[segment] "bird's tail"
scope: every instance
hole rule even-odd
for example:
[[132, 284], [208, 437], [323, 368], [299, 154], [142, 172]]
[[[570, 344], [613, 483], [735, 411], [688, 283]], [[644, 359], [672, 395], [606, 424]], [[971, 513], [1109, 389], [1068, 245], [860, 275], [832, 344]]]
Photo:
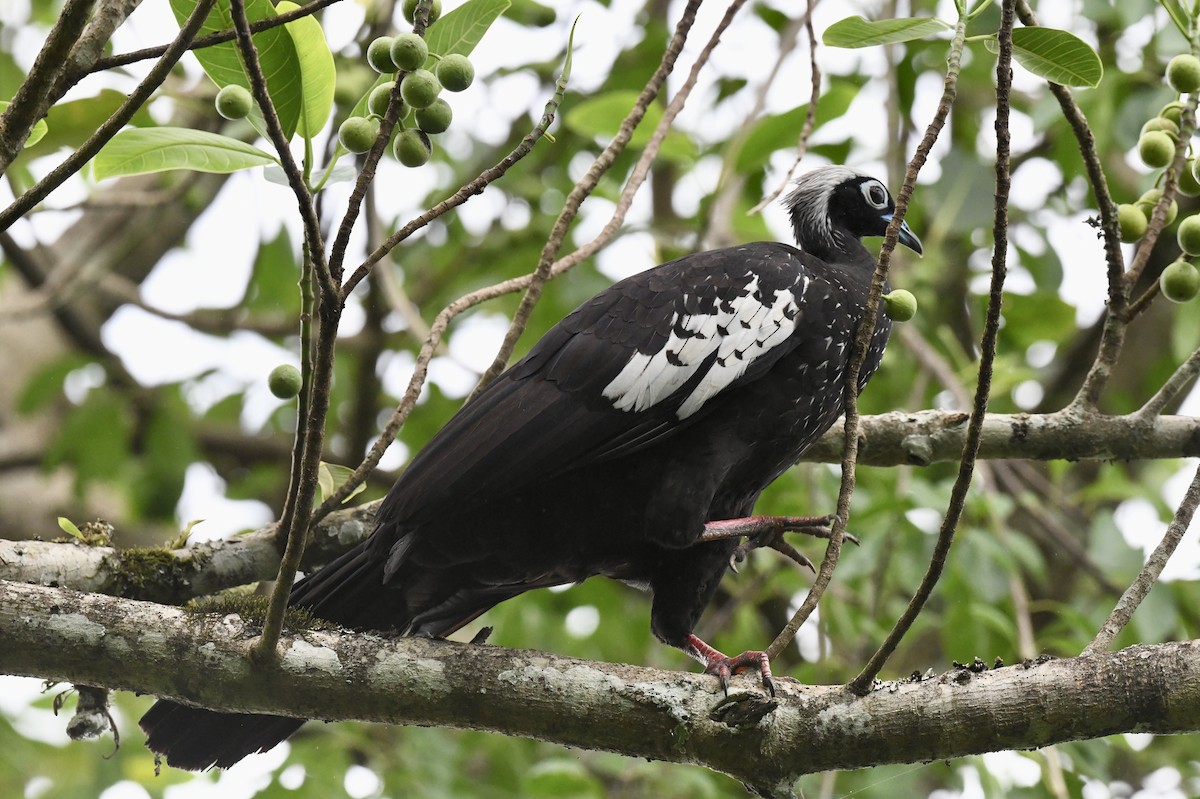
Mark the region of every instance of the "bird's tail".
[[[138, 722], [147, 736], [147, 746], [174, 767], [191, 770], [231, 766], [250, 754], [267, 751], [289, 737], [305, 723], [305, 719], [263, 714], [228, 713], [193, 707], [169, 700], [159, 700]], [[352, 629], [406, 629], [408, 615], [401, 592], [384, 585], [382, 561], [369, 555], [366, 541], [314, 574], [298, 582], [291, 592], [288, 604], [306, 608], [315, 616]]]

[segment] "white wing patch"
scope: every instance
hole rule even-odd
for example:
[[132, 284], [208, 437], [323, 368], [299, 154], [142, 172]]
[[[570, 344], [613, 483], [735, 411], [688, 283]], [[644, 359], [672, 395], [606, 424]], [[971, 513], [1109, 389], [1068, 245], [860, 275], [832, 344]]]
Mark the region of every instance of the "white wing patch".
[[794, 289], [776, 292], [773, 304], [766, 304], [757, 296], [758, 280], [756, 275], [744, 288], [745, 295], [718, 304], [716, 312], [690, 315], [675, 314], [671, 319], [672, 332], [663, 348], [652, 354], [636, 353], [617, 376], [605, 387], [603, 394], [620, 411], [642, 411], [664, 400], [693, 378], [704, 362], [715, 353], [717, 358], [677, 411], [678, 418], [685, 419], [744, 374], [753, 361], [794, 333], [798, 316], [797, 296], [802, 296], [809, 283], [807, 275]]

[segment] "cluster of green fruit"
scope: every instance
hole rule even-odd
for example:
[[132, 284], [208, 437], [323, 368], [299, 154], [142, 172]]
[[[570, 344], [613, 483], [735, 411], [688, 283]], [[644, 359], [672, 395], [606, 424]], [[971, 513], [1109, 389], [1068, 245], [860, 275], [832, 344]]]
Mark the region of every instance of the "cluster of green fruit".
[[[1175, 302], [1188, 302], [1200, 293], [1200, 272], [1186, 258], [1200, 256], [1200, 214], [1182, 219], [1177, 231], [1178, 244], [1184, 255], [1164, 269], [1160, 278], [1160, 287], [1164, 296]], [[1179, 101], [1170, 103], [1143, 126], [1137, 148], [1143, 163], [1154, 169], [1166, 168], [1174, 161], [1184, 105]], [[1161, 188], [1151, 188], [1134, 203], [1118, 205], [1118, 223], [1122, 242], [1137, 242], [1147, 231], [1154, 210], [1162, 196]], [[1166, 70], [1167, 83], [1180, 95], [1200, 92], [1200, 60], [1191, 54], [1181, 54], [1171, 59]], [[1200, 157], [1189, 157], [1178, 176], [1177, 191], [1188, 198], [1200, 196]], [[1173, 223], [1178, 213], [1178, 204], [1173, 199], [1166, 214], [1166, 225]]]
[[[374, 70], [383, 74], [400, 73], [399, 93], [403, 103], [400, 113], [400, 124], [393, 143], [393, 154], [404, 166], [415, 167], [425, 164], [431, 158], [432, 146], [429, 137], [448, 130], [452, 120], [451, 106], [438, 95], [443, 89], [457, 93], [469, 87], [474, 80], [474, 67], [465, 55], [453, 53], [441, 55], [429, 51], [426, 41], [415, 33], [404, 33], [396, 36], [378, 37], [367, 48], [367, 61]], [[339, 128], [339, 141], [348, 152], [363, 153], [370, 149], [379, 133], [381, 119], [385, 115], [396, 84], [395, 80], [388, 80], [375, 87], [368, 96], [366, 106], [367, 116], [349, 117]], [[417, 0], [405, 0], [404, 10], [406, 16], [411, 22]], [[435, 0], [430, 9], [429, 22], [440, 16], [441, 0]], [[435, 62], [432, 71], [424, 67], [431, 57]]]

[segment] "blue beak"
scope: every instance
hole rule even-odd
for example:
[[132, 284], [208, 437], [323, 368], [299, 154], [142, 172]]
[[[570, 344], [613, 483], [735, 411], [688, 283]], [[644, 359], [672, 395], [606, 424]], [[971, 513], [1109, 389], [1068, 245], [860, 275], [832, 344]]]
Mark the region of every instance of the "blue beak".
[[[920, 240], [916, 235], [909, 227], [907, 222], [902, 222], [898, 236], [899, 243], [903, 244], [919, 255], [923, 255], [923, 248]], [[891, 213], [882, 215], [882, 219], [890, 223], [893, 217]]]

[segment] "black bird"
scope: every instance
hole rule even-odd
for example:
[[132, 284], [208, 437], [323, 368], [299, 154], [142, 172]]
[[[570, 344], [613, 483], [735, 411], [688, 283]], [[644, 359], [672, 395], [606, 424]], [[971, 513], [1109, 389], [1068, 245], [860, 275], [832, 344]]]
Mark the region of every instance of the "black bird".
[[[770, 688], [769, 664], [759, 651], [729, 658], [704, 643], [691, 632], [739, 546], [736, 538], [699, 542], [708, 522], [748, 517], [761, 491], [784, 471], [843, 413], [843, 378], [855, 331], [863, 315], [875, 260], [858, 239], [883, 234], [894, 212], [894, 201], [879, 179], [834, 165], [803, 174], [785, 200], [800, 249], [781, 243], [763, 242], [689, 255], [622, 280], [584, 303], [548, 332], [528, 353], [458, 412], [415, 458], [385, 498], [370, 538], [294, 586], [290, 603], [347, 628], [436, 636], [450, 634], [498, 603], [534, 588], [570, 584], [599, 574], [648, 588], [653, 594], [651, 629], [661, 641], [683, 650], [725, 681], [731, 672], [758, 667]], [[304, 723], [303, 719], [257, 714], [220, 713], [160, 699], [141, 720], [150, 748], [181, 769], [225, 767], [282, 742]], [[891, 324], [881, 311], [859, 380], [859, 392], [878, 368]], [[920, 240], [904, 224], [898, 240], [920, 254]]]

